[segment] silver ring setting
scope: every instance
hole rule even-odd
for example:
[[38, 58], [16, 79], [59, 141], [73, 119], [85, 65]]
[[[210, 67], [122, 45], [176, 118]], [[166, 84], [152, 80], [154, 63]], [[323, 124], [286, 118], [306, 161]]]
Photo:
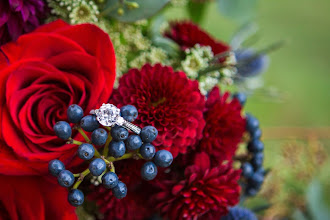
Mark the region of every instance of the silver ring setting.
[[98, 109], [92, 110], [91, 109], [90, 114], [95, 114], [98, 121], [101, 125], [106, 126], [112, 127], [115, 125], [121, 126], [137, 134], [140, 134], [141, 130], [141, 128], [127, 121], [122, 117], [120, 115], [120, 109], [115, 106], [115, 105], [107, 103], [103, 103], [101, 107]]

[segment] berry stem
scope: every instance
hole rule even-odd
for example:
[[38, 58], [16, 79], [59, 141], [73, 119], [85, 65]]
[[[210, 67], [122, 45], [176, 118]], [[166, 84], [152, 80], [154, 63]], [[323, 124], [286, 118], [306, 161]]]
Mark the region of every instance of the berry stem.
[[87, 143], [91, 143], [90, 139], [89, 138], [86, 134], [82, 129], [81, 127], [77, 127], [78, 132], [82, 135]]
[[103, 152], [103, 154], [106, 158], [108, 155], [109, 149], [109, 145], [112, 139], [111, 132], [110, 133], [111, 129], [110, 127], [106, 127], [110, 129], [107, 130], [109, 130], [108, 134], [108, 138], [107, 138]]
[[80, 174], [78, 179], [75, 184], [74, 183], [73, 189], [77, 189], [84, 179], [85, 175], [86, 176], [91, 172], [89, 171], [91, 170], [87, 169], [85, 170]]
[[107, 158], [108, 161], [113, 162], [121, 160], [133, 158], [135, 159], [139, 159], [139, 158], [143, 159], [143, 156], [142, 158], [141, 154], [133, 152], [129, 152], [131, 153], [127, 153], [122, 156], [123, 157], [116, 158], [112, 157], [112, 156]]
[[94, 147], [95, 152], [94, 155], [96, 157], [101, 158], [102, 156], [98, 150]]
[[102, 183], [102, 178], [104, 174], [105, 174], [107, 170], [105, 170], [101, 175], [97, 177], [98, 182]]
[[238, 154], [240, 155], [235, 155], [233, 159], [238, 161], [243, 162], [248, 161], [250, 158], [251, 157], [247, 154]]
[[71, 144], [80, 145], [84, 143], [79, 141], [78, 141], [71, 138], [69, 138], [67, 142], [67, 144]]
[[102, 159], [104, 160], [106, 164], [110, 164], [111, 162], [106, 159], [104, 155], [102, 155], [101, 158]]
[[80, 177], [80, 176], [79, 172], [78, 174], [73, 174], [75, 178], [76, 177]]
[[113, 162], [110, 162], [109, 167], [110, 167], [110, 171], [114, 173], [115, 173], [115, 168]]

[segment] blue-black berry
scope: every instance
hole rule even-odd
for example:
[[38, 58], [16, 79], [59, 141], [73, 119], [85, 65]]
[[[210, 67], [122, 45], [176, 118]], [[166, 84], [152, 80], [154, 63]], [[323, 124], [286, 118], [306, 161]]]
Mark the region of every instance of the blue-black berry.
[[144, 143], [150, 143], [155, 140], [158, 134], [158, 130], [155, 127], [151, 126], [147, 126], [143, 128], [142, 129], [140, 135], [141, 138]]
[[225, 216], [222, 216], [220, 220], [258, 220], [256, 216], [251, 210], [237, 206], [236, 206], [229, 209], [229, 213]]
[[259, 122], [257, 118], [256, 118], [252, 115], [248, 113], [247, 115], [246, 113], [246, 130], [251, 133], [252, 133], [259, 128]]
[[129, 134], [128, 130], [120, 126], [117, 125], [115, 126], [111, 129], [111, 135], [113, 139], [113, 140], [118, 141], [123, 141], [127, 139]]
[[125, 143], [126, 143], [126, 146], [127, 150], [135, 150], [139, 149], [142, 145], [142, 141], [140, 137], [141, 136], [135, 135], [130, 135], [127, 139]]
[[244, 106], [246, 102], [247, 98], [247, 97], [244, 93], [240, 92], [237, 92], [239, 93], [236, 93], [233, 95], [233, 99], [236, 99], [240, 102], [241, 106]]
[[105, 173], [102, 177], [102, 182], [105, 188], [110, 189], [111, 189], [117, 186], [118, 182], [119, 182], [118, 177], [115, 173], [111, 172], [109, 172]]
[[173, 156], [172, 155], [169, 151], [165, 150], [160, 150], [158, 151], [157, 151], [154, 157], [154, 161], [157, 166], [162, 167], [166, 167], [170, 166], [173, 160]]
[[242, 165], [241, 170], [242, 168], [242, 175], [246, 178], [248, 178], [252, 176], [254, 172], [253, 166], [248, 162], [246, 162]]
[[74, 180], [74, 176], [70, 171], [66, 170], [64, 170], [60, 172], [58, 176], [58, 182], [61, 186], [65, 187], [69, 187], [73, 185], [75, 178]]
[[68, 122], [62, 121], [60, 121], [56, 123], [53, 128], [55, 132], [56, 136], [64, 140], [66, 140], [70, 138], [72, 133], [72, 131], [71, 127]]
[[76, 207], [82, 205], [84, 201], [84, 196], [83, 192], [78, 189], [74, 189], [70, 190], [70, 191], [68, 195], [68, 201], [71, 205]]
[[247, 188], [245, 192], [246, 195], [249, 196], [253, 197], [254, 196], [258, 193], [258, 189], [254, 188], [251, 186]]
[[146, 143], [142, 145], [139, 151], [142, 157], [147, 160], [151, 160], [155, 155], [156, 154], [156, 150], [154, 146], [153, 145], [149, 143]]
[[253, 166], [255, 170], [260, 168], [260, 166], [261, 168], [263, 163], [264, 157], [264, 156], [263, 152], [257, 152], [259, 153], [255, 153], [252, 158], [251, 163]]
[[93, 131], [99, 127], [99, 123], [94, 115], [88, 115], [84, 117], [83, 117], [80, 122], [80, 125], [82, 129], [88, 132], [92, 132]]
[[253, 186], [253, 188], [259, 189], [261, 186], [264, 180], [264, 175], [262, 173], [256, 172], [250, 177], [252, 178], [249, 178], [249, 185], [252, 186]]
[[89, 169], [90, 171], [93, 176], [98, 176], [102, 174], [105, 170], [106, 169], [106, 165], [105, 161], [99, 158], [94, 159], [91, 163], [90, 162]]
[[255, 140], [251, 140], [248, 145], [248, 149], [249, 151], [254, 153], [261, 152], [264, 150], [264, 146], [263, 142], [257, 139], [253, 139]]
[[109, 151], [110, 155], [116, 158], [122, 157], [125, 153], [126, 149], [125, 145], [123, 141], [111, 141], [109, 145]]
[[99, 129], [94, 130], [91, 136], [91, 139], [92, 143], [98, 146], [101, 146], [105, 144], [108, 137], [108, 134], [105, 129], [101, 128], [97, 128]]
[[57, 177], [61, 171], [65, 170], [65, 167], [63, 163], [59, 160], [55, 159], [55, 160], [50, 161], [48, 165], [49, 172], [54, 176]]
[[113, 194], [117, 199], [121, 199], [125, 197], [126, 197], [127, 193], [127, 188], [125, 184], [123, 182], [119, 181], [117, 185], [117, 186], [112, 189]]
[[141, 171], [141, 177], [145, 180], [149, 181], [153, 179], [157, 176], [157, 168], [155, 164], [153, 162], [149, 161], [150, 162], [147, 162], [142, 166]]
[[262, 135], [262, 132], [260, 128], [257, 128], [257, 129], [250, 133], [251, 140], [258, 139], [260, 139]]
[[130, 122], [133, 122], [138, 116], [138, 112], [136, 108], [134, 108], [136, 107], [131, 105], [127, 105], [120, 108], [120, 113], [122, 117], [126, 120]]
[[73, 104], [69, 106], [67, 110], [67, 114], [68, 120], [72, 123], [78, 123], [82, 118], [84, 114], [83, 109], [79, 106], [75, 104]]
[[78, 154], [79, 158], [80, 158], [84, 160], [91, 160], [89, 159], [93, 158], [95, 152], [94, 148], [92, 144], [85, 143], [81, 144], [78, 148]]

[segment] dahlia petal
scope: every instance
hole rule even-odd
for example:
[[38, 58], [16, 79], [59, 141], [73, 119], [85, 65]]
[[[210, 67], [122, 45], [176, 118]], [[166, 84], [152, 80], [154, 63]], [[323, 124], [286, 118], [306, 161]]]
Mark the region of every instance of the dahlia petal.
[[177, 185], [173, 187], [172, 192], [173, 195], [177, 195], [184, 187], [183, 185]]

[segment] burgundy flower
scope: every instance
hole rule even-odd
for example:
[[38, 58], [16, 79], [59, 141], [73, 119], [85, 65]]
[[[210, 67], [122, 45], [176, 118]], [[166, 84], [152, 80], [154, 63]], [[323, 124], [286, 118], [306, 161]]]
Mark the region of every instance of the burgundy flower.
[[99, 208], [99, 211], [104, 214], [104, 220], [120, 219], [140, 220], [145, 219], [152, 215], [152, 210], [147, 205], [146, 201], [148, 201], [147, 193], [145, 192], [136, 193], [132, 190], [128, 190], [128, 193], [126, 197], [122, 199], [118, 199], [114, 197], [111, 190], [106, 189], [102, 186], [96, 187], [98, 188], [93, 188], [93, 192], [87, 198], [91, 200], [95, 200]]
[[205, 101], [199, 90], [197, 81], [189, 80], [184, 72], [174, 72], [171, 67], [162, 66], [158, 64], [154, 66], [147, 64], [140, 70], [136, 69], [132, 69], [120, 79], [119, 85], [118, 89], [114, 90], [112, 97], [110, 102], [120, 107], [129, 104], [136, 106], [138, 110], [139, 115], [137, 119], [134, 123], [142, 127], [152, 125], [158, 129], [158, 138], [152, 143], [159, 148], [164, 148], [170, 151], [175, 158], [179, 153], [186, 153], [188, 147], [193, 148], [197, 141], [201, 139], [204, 126], [203, 111], [205, 105]]
[[0, 45], [12, 40], [16, 40], [21, 34], [25, 33], [30, 32], [35, 28], [39, 26], [41, 18], [45, 16], [46, 7], [45, 2], [41, 0], [1, 0], [0, 3]]
[[125, 183], [128, 189], [128, 192], [126, 197], [122, 199], [118, 199], [114, 197], [112, 191], [101, 186], [96, 187], [91, 185], [91, 193], [88, 197], [89, 200], [95, 201], [99, 208], [99, 211], [105, 215], [104, 220], [117, 219], [129, 219], [140, 220], [145, 219], [153, 213], [153, 209], [146, 204], [152, 192], [150, 192], [151, 188], [146, 186], [148, 183], [142, 180], [140, 173], [140, 170], [145, 161], [143, 160], [139, 160], [129, 159], [131, 160], [126, 160], [115, 162], [116, 172], [120, 180]]
[[202, 46], [209, 46], [211, 47], [214, 54], [220, 54], [222, 53], [230, 50], [230, 46], [223, 42], [213, 39], [208, 33], [203, 30], [197, 25], [189, 21], [183, 21], [179, 22], [175, 22], [171, 23], [170, 30], [164, 35], [176, 42], [184, 50], [188, 48], [194, 47], [196, 44], [200, 44]]
[[153, 213], [153, 209], [149, 207], [146, 201], [148, 201], [150, 195], [152, 194], [151, 189], [146, 181], [143, 181], [140, 174], [140, 170], [142, 166], [145, 162], [144, 160], [138, 160], [130, 159], [115, 162], [116, 172], [120, 180], [125, 183], [128, 189], [128, 192], [126, 197], [122, 199], [116, 199], [112, 193], [110, 189], [106, 189], [102, 186], [94, 187], [96, 186], [91, 186], [91, 193], [87, 198], [96, 202], [99, 208], [99, 211], [104, 214], [105, 220], [110, 219], [134, 219], [138, 220], [147, 218]]
[[242, 116], [241, 111], [241, 106], [237, 99], [230, 100], [230, 94], [227, 92], [221, 95], [218, 87], [214, 87], [211, 91], [206, 102], [206, 111], [204, 115], [204, 118], [206, 122], [206, 125], [203, 132], [203, 138], [201, 141], [199, 146], [201, 150], [206, 152], [211, 156], [212, 162], [220, 163], [224, 160], [230, 160], [234, 154], [241, 139], [245, 130], [245, 120]]
[[170, 219], [184, 219], [188, 220], [197, 219], [219, 219], [219, 216], [224, 215], [227, 213], [229, 207], [235, 205], [239, 200], [240, 188], [238, 184], [238, 180], [240, 176], [240, 171], [233, 169], [230, 163], [211, 168], [209, 159], [207, 153], [201, 153], [196, 156], [195, 165], [190, 166], [185, 169], [185, 177], [180, 181], [174, 179], [168, 180], [163, 180], [158, 182], [159, 192], [154, 194], [152, 201], [160, 211], [162, 215]]

